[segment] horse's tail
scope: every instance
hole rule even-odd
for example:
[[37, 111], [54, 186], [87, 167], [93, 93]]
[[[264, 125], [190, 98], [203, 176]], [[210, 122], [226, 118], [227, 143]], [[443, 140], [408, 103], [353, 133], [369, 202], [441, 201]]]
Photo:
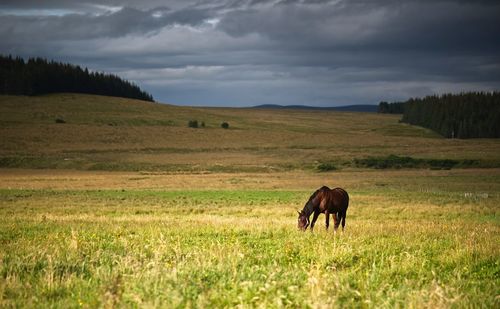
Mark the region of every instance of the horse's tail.
[[345, 214], [349, 205], [349, 197], [348, 193], [344, 190], [343, 190], [345, 197], [345, 208], [344, 212]]
[[346, 215], [349, 204], [349, 196], [347, 192], [344, 189], [340, 188], [333, 189], [339, 191], [342, 195], [342, 202], [341, 209], [339, 213], [339, 220], [340, 220], [342, 225], [342, 229], [344, 230], [346, 218]]
[[341, 215], [341, 221], [342, 229], [343, 231], [345, 227], [346, 215], [346, 211], [344, 211]]
[[347, 211], [349, 204], [349, 197], [348, 193], [344, 190], [345, 200], [345, 209], [343, 210], [342, 219], [341, 226], [342, 224], [342, 230], [344, 230], [345, 226], [346, 217]]

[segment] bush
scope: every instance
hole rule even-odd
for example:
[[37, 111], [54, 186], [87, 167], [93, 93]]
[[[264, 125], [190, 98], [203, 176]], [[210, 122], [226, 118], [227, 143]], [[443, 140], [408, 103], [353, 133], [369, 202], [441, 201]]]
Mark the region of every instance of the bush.
[[227, 122], [223, 122], [221, 125], [222, 128], [227, 129], [229, 128], [229, 124]]
[[357, 167], [366, 167], [379, 169], [394, 168], [414, 168], [420, 166], [420, 160], [405, 156], [390, 155], [386, 157], [370, 157], [363, 159], [355, 159], [354, 162]]
[[57, 123], [66, 123], [66, 121], [64, 119], [60, 118], [56, 118], [55, 121]]
[[324, 162], [317, 165], [316, 169], [320, 172], [325, 172], [337, 170], [337, 168], [333, 163], [329, 162]]
[[201, 127], [204, 128], [205, 126], [205, 122], [201, 122]]
[[193, 128], [198, 128], [198, 121], [196, 120], [190, 120], [188, 123], [188, 127]]
[[477, 160], [466, 159], [462, 160], [442, 159], [418, 159], [406, 156], [389, 155], [385, 157], [371, 157], [360, 159], [354, 159], [354, 163], [356, 167], [365, 167], [378, 169], [397, 168], [395, 169], [404, 168], [420, 168], [443, 169], [450, 169], [454, 167], [470, 167], [477, 166], [480, 162]]

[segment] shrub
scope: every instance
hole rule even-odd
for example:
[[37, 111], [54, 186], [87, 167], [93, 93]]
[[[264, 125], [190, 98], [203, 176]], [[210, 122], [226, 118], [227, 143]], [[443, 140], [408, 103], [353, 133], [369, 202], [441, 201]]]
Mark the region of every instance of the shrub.
[[204, 128], [205, 126], [205, 122], [201, 122], [201, 127]]
[[198, 121], [196, 120], [190, 120], [188, 123], [188, 127], [194, 128], [198, 128]]
[[320, 172], [325, 172], [337, 170], [337, 168], [333, 163], [329, 162], [324, 162], [317, 165], [316, 169]]
[[227, 122], [223, 122], [221, 125], [222, 128], [227, 129], [229, 128], [229, 124]]
[[57, 123], [66, 123], [66, 121], [64, 119], [60, 118], [56, 118], [55, 121]]
[[354, 159], [355, 166], [360, 167], [365, 167], [378, 169], [397, 168], [395, 169], [404, 168], [420, 168], [443, 169], [450, 169], [454, 167], [471, 167], [479, 165], [480, 161], [476, 160], [466, 159], [462, 160], [442, 159], [421, 159], [404, 156], [391, 155], [384, 157], [371, 157], [360, 159]]
[[410, 157], [404, 156], [390, 155], [386, 157], [370, 157], [363, 159], [355, 159], [354, 162], [357, 167], [366, 167], [379, 169], [394, 168], [411, 168], [418, 167], [420, 164], [419, 160]]

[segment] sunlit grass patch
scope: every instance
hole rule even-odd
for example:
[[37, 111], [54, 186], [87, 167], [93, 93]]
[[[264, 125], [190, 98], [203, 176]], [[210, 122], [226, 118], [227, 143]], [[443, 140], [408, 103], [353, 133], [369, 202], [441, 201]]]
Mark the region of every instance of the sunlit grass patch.
[[430, 194], [420, 194], [418, 186], [404, 192], [384, 187], [378, 187], [350, 190], [351, 200], [345, 233], [324, 230], [324, 215], [320, 217], [314, 233], [301, 233], [296, 228], [296, 211], [310, 195], [309, 191], [229, 190], [40, 190], [4, 189], [0, 191], [0, 275], [2, 279], [0, 290], [1, 306], [74, 307], [118, 306], [123, 307], [146, 306], [174, 307], [178, 306], [221, 307], [247, 306], [282, 307], [360, 306], [373, 307], [466, 307], [477, 305], [498, 306], [499, 246], [498, 195], [491, 191], [487, 198], [479, 192], [468, 194], [435, 190]]

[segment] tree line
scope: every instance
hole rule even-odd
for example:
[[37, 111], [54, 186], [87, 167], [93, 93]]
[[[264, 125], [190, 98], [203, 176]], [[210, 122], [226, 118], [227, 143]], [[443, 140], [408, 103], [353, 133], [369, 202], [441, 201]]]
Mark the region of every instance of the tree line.
[[400, 114], [404, 114], [404, 109], [405, 103], [403, 102], [394, 102], [390, 103], [383, 101], [379, 103], [378, 108], [378, 113]]
[[431, 129], [448, 138], [500, 138], [500, 92], [469, 92], [467, 93], [436, 95], [419, 98], [412, 98], [404, 102], [396, 102], [392, 103], [380, 102], [379, 107], [379, 113], [403, 113], [402, 122]]
[[86, 68], [82, 68], [76, 65], [52, 61], [40, 58], [30, 58], [26, 61], [20, 57], [4, 56], [0, 55], [0, 94], [23, 95], [36, 95], [60, 92], [70, 92], [123, 97], [149, 101], [154, 101], [152, 95], [142, 90], [136, 85], [117, 76], [112, 74], [106, 74], [98, 72], [91, 72]]

